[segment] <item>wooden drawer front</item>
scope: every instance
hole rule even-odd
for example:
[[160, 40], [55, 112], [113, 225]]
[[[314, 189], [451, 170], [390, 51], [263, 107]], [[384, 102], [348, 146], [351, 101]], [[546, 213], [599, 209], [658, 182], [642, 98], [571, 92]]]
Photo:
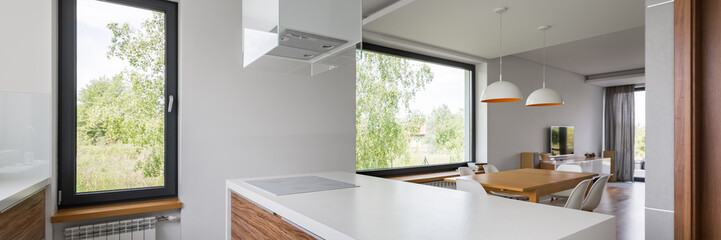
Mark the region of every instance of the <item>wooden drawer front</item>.
[[12, 207], [0, 215], [0, 239], [21, 239], [34, 240], [43, 239], [45, 234], [45, 191], [41, 190], [29, 198]]
[[281, 219], [279, 215], [269, 212], [233, 192], [231, 199], [231, 219], [232, 223], [231, 228], [231, 233], [232, 239], [297, 239], [316, 239], [302, 230], [295, 227], [289, 223]]

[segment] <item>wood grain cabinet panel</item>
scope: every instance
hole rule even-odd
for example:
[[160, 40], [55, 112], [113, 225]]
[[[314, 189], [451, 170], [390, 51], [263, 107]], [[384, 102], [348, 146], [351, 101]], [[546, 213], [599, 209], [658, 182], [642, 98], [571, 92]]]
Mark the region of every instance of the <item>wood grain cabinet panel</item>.
[[231, 195], [231, 237], [233, 240], [240, 239], [285, 239], [289, 240], [294, 239], [315, 239], [314, 237], [297, 228], [289, 223], [283, 220], [279, 215], [269, 212], [244, 198], [234, 193]]
[[0, 239], [36, 240], [44, 238], [45, 232], [45, 191], [41, 190], [30, 197], [0, 214]]

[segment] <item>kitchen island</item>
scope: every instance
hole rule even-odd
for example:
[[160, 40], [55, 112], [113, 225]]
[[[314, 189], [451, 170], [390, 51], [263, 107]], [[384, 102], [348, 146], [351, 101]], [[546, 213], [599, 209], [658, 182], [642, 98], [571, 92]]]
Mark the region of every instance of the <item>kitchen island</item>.
[[[607, 215], [496, 197], [483, 198], [477, 195], [460, 191], [342, 172], [326, 172], [300, 175], [236, 179], [227, 180], [226, 217], [226, 239], [236, 239], [252, 237], [292, 236], [299, 239], [508, 239], [615, 239], [615, 217]], [[359, 187], [277, 196], [246, 182], [254, 180], [281, 178], [297, 176], [315, 176], [354, 184]]]

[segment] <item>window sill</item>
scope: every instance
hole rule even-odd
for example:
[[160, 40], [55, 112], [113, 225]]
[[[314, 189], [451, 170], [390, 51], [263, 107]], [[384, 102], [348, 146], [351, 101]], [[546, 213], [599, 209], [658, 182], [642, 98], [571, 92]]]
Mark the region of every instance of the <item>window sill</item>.
[[[365, 170], [357, 170], [356, 173], [359, 174], [383, 178], [389, 178], [406, 176], [413, 175], [429, 174], [434, 173], [444, 172], [451, 171], [455, 172], [460, 167], [466, 167], [468, 162], [459, 162], [461, 163], [456, 163], [433, 165], [429, 165], [406, 167], [385, 169]], [[482, 168], [483, 163], [476, 163], [476, 165]]]
[[58, 210], [51, 218], [51, 223], [56, 223], [73, 221], [109, 217], [151, 212], [166, 210], [177, 209], [182, 208], [182, 202], [177, 198], [172, 198], [168, 199], [165, 199], [124, 203], [105, 205], [83, 207], [64, 209]]
[[[441, 172], [436, 172], [420, 174], [416, 174], [394, 177], [389, 177], [388, 179], [414, 183], [420, 183], [436, 181], [442, 181], [446, 178], [454, 177], [458, 177], [461, 175], [456, 171], [439, 171]], [[485, 173], [481, 165], [479, 170], [475, 171], [476, 174], [480, 174]]]

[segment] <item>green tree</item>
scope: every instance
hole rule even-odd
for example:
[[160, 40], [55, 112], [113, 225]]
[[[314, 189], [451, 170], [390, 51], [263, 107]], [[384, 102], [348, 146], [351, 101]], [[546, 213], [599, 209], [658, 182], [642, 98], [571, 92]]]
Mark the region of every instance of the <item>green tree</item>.
[[464, 131], [464, 115], [462, 110], [453, 114], [446, 104], [436, 108], [432, 112], [430, 118], [429, 131], [432, 135], [427, 139], [433, 143], [436, 152], [442, 152], [450, 154], [450, 162], [457, 162], [462, 160], [465, 140]]
[[416, 133], [420, 132], [422, 127], [425, 125], [427, 120], [425, 115], [421, 112], [417, 110], [407, 110], [407, 115], [404, 120], [404, 124], [406, 128], [406, 132], [411, 133]]
[[635, 155], [640, 158], [645, 159], [645, 130], [645, 126], [644, 126], [637, 124], [635, 127]]
[[[361, 170], [393, 167], [393, 161], [408, 161], [407, 147], [409, 140], [408, 132], [419, 126], [420, 118], [412, 119], [402, 119], [399, 115], [403, 109], [408, 109], [410, 102], [418, 91], [422, 90], [426, 84], [432, 81], [433, 77], [430, 67], [424, 64], [413, 63], [406, 59], [368, 51], [364, 53], [363, 59], [357, 62], [356, 93], [356, 169]], [[411, 111], [408, 115], [413, 115]]]
[[122, 120], [121, 109], [123, 104], [119, 100], [123, 94], [124, 88], [121, 77], [116, 76], [110, 79], [104, 77], [94, 80], [85, 88], [79, 92], [77, 110], [77, 133], [78, 142], [82, 144], [95, 144], [109, 140], [119, 140], [117, 139], [107, 139], [108, 134], [108, 129], [116, 129], [120, 128]]

